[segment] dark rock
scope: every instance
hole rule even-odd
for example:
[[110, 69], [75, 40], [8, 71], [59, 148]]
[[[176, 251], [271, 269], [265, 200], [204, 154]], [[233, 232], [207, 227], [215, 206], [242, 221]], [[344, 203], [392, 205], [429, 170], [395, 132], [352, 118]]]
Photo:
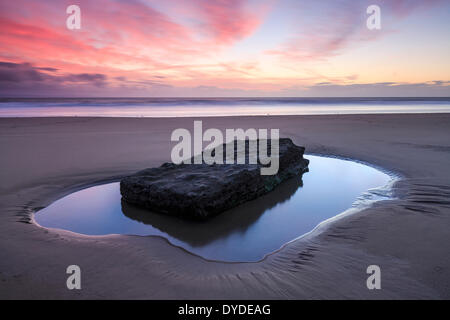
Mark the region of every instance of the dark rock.
[[[248, 164], [248, 154], [249, 144], [246, 140], [246, 164], [184, 164], [176, 165], [172, 163], [166, 163], [157, 168], [146, 169], [121, 180], [120, 185], [120, 190], [124, 201], [152, 211], [177, 216], [188, 219], [203, 220], [256, 198], [272, 190], [283, 181], [307, 171], [309, 161], [303, 158], [304, 148], [295, 145], [290, 139], [283, 138], [279, 139], [279, 169], [276, 175], [260, 175], [261, 164]], [[223, 152], [225, 157], [226, 149], [224, 143]], [[268, 140], [268, 149], [270, 152], [270, 140]]]

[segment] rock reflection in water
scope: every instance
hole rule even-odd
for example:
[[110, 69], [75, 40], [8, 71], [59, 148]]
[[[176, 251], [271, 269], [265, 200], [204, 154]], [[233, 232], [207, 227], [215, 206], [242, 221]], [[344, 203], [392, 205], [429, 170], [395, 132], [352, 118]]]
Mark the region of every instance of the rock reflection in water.
[[183, 220], [179, 218], [151, 212], [131, 205], [122, 200], [121, 202], [123, 214], [129, 218], [154, 227], [165, 233], [194, 247], [200, 246], [204, 246], [213, 241], [226, 237], [232, 233], [243, 233], [266, 211], [290, 199], [295, 193], [299, 187], [303, 186], [302, 175], [286, 180], [273, 191], [254, 200], [227, 211], [209, 220], [200, 222], [194, 221]]

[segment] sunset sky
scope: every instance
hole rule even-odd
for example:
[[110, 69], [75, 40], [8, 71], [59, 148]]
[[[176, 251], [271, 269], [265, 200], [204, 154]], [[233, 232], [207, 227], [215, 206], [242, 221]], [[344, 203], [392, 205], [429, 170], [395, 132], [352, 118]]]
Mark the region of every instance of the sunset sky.
[[[44, 0], [33, 1], [19, 0], [0, 0], [0, 95], [12, 97], [39, 96], [55, 96], [59, 97], [90, 96], [112, 97], [117, 96], [199, 96], [318, 96], [450, 96], [450, 0], [388, 0], [320, 0], [216, 0], [96, 0], [66, 1]], [[66, 26], [66, 7], [76, 3], [81, 9], [81, 30], [69, 30]], [[381, 7], [381, 30], [367, 30], [367, 6], [375, 4]]]

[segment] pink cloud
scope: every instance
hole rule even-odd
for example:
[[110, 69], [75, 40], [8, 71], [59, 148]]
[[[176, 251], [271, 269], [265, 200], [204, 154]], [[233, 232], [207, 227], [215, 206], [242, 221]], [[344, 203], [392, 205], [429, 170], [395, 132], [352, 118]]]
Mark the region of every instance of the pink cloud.
[[211, 35], [215, 42], [222, 43], [230, 43], [248, 36], [253, 33], [262, 22], [262, 17], [265, 13], [266, 8], [266, 3], [254, 2], [252, 7], [246, 5], [250, 2], [246, 0], [220, 0], [216, 1], [206, 0], [193, 0], [188, 1], [193, 5], [196, 17], [201, 21], [200, 25]]
[[163, 12], [154, 9], [151, 4], [136, 0], [124, 1], [116, 1], [98, 0], [94, 1], [82, 0], [76, 1], [82, 11], [82, 29], [78, 31], [67, 30], [65, 26], [67, 15], [65, 10], [70, 1], [53, 2], [48, 0], [34, 1], [19, 0], [12, 2], [0, 2], [0, 57], [11, 62], [32, 62], [46, 65], [50, 67], [76, 69], [81, 67], [89, 69], [101, 68], [120, 71], [124, 65], [133, 66], [134, 70], [159, 71], [172, 69], [182, 69], [178, 66], [191, 62], [193, 58], [210, 57], [216, 55], [219, 50], [248, 35], [261, 23], [261, 17], [254, 13], [249, 12], [245, 0], [216, 1], [196, 0], [191, 1], [169, 0], [184, 10], [190, 11], [209, 37], [197, 38], [198, 30], [194, 26], [176, 21]]

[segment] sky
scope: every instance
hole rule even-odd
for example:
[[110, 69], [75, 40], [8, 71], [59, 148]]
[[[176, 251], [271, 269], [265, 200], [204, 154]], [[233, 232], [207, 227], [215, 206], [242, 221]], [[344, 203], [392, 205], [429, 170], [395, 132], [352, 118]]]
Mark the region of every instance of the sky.
[[[41, 0], [0, 0], [0, 96], [9, 97], [348, 97], [370, 96], [377, 97], [450, 96], [450, 1], [445, 0], [247, 0]], [[67, 6], [77, 4], [81, 11], [81, 28], [72, 30], [66, 26]], [[381, 8], [381, 29], [369, 30], [366, 23], [370, 15], [365, 11], [373, 3]]]

